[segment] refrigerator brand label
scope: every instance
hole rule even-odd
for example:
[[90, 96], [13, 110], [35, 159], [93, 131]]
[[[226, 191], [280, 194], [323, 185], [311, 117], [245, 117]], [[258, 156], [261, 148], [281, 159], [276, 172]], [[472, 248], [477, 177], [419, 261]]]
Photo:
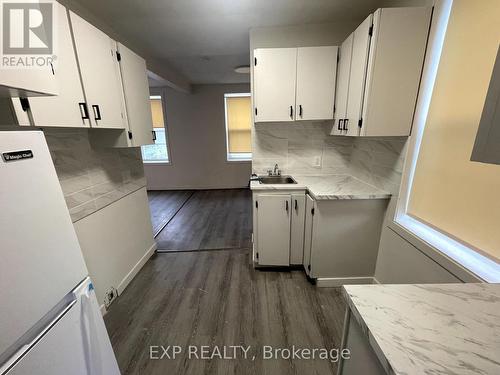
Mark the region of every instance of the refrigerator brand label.
[[20, 151], [16, 151], [4, 153], [3, 152], [2, 157], [5, 162], [9, 162], [24, 159], [29, 159], [33, 158], [33, 152], [30, 150], [24, 150]]

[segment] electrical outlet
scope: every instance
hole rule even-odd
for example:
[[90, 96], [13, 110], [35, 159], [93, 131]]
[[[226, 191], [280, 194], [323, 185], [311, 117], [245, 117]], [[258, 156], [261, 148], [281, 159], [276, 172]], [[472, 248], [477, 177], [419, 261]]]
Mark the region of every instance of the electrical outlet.
[[316, 168], [321, 168], [322, 161], [322, 157], [320, 156], [315, 156], [314, 159], [313, 166]]
[[118, 297], [118, 292], [114, 287], [110, 287], [108, 291], [105, 294], [104, 302], [106, 309], [110, 306], [113, 301]]

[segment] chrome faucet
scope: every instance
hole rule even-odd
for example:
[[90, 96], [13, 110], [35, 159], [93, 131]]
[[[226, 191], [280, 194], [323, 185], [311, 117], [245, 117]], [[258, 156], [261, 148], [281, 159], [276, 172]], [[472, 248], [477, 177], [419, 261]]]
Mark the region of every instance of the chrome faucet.
[[275, 164], [274, 169], [275, 170], [270, 169], [266, 172], [268, 172], [268, 176], [281, 176], [281, 171], [278, 166], [278, 164]]

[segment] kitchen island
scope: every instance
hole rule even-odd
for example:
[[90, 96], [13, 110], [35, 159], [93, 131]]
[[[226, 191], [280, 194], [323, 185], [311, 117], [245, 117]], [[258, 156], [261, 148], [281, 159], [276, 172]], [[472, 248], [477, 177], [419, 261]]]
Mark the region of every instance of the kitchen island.
[[351, 359], [343, 361], [338, 373], [343, 375], [358, 374], [470, 374], [495, 375], [500, 373], [500, 284], [428, 284], [422, 285], [351, 285], [342, 288], [348, 306], [344, 331], [343, 346], [351, 349]]

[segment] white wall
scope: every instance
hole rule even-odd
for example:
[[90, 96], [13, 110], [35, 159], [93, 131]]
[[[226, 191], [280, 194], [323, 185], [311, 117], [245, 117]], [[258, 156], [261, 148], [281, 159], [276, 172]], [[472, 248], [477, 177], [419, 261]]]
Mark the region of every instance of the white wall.
[[227, 162], [226, 157], [226, 145], [224, 99], [224, 93], [250, 92], [249, 84], [235, 84], [233, 85], [194, 85], [190, 94], [183, 93], [167, 88], [165, 94], [167, 134], [168, 132], [171, 164], [144, 165], [145, 173], [147, 180], [147, 189], [152, 190], [185, 189], [208, 189], [239, 188], [247, 186], [251, 172], [251, 162]]
[[105, 294], [111, 287], [116, 288], [120, 294], [152, 254], [156, 247], [153, 236], [146, 189], [142, 188], [128, 195], [106, 207], [80, 220], [74, 224], [89, 272], [94, 284], [98, 301], [103, 304]]

